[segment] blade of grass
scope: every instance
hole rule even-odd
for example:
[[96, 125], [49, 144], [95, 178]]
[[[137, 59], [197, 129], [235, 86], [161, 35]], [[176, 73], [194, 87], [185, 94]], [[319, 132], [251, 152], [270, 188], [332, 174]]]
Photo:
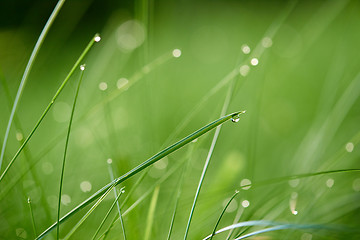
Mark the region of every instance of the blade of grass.
[[31, 202], [31, 198], [29, 197], [28, 196], [28, 200], [27, 200], [30, 212], [32, 222], [32, 226], [34, 235], [35, 238], [37, 236], [36, 225], [35, 226], [35, 221], [32, 208]]
[[[240, 219], [242, 215], [243, 211], [244, 213], [244, 208], [239, 205], [238, 210], [235, 217], [233, 221], [233, 224], [237, 223]], [[232, 228], [229, 232], [227, 237], [226, 240], [229, 240], [234, 230]]]
[[5, 134], [0, 156], [0, 171], [1, 169], [3, 160], [7, 143], [8, 138], [13, 120], [17, 107], [23, 91], [30, 71], [32, 67], [38, 53], [47, 34], [50, 28], [59, 12], [65, 1], [66, 0], [59, 0], [57, 4], [52, 12], [41, 33], [38, 39], [32, 52], [26, 67], [19, 86], [14, 102], [10, 115]]
[[[180, 162], [174, 166], [168, 171], [158, 180], [139, 198], [128, 208], [126, 210], [122, 215], [123, 216], [125, 216], [131, 212], [137, 206], [147, 197], [153, 192], [156, 186], [160, 185], [179, 169], [185, 160], [184, 158], [184, 160]], [[118, 221], [120, 219], [115, 216], [112, 223], [109, 227], [103, 234], [104, 238], [102, 239], [105, 240], [106, 237], [108, 233], [113, 226], [114, 222]], [[121, 204], [121, 209], [123, 205], [124, 204]]]
[[[219, 230], [215, 232], [215, 235], [232, 229], [249, 226], [275, 226], [272, 231], [277, 230], [290, 228], [295, 229], [335, 229], [334, 227], [328, 227], [323, 225], [317, 224], [310, 224], [306, 225], [298, 224], [284, 224], [271, 221], [263, 220], [255, 220], [253, 221], [247, 221], [234, 224], [230, 225]], [[236, 240], [255, 235], [254, 233], [258, 234], [265, 230], [263, 229], [264, 230], [256, 231], [256, 232], [241, 236], [241, 237], [236, 239]], [[202, 239], [205, 240], [209, 239], [213, 235], [211, 234], [206, 237]], [[336, 228], [336, 229], [340, 229], [341, 228]], [[270, 229], [272, 228], [267, 228]]]
[[151, 231], [153, 223], [155, 213], [155, 209], [157, 204], [158, 194], [159, 196], [160, 185], [156, 186], [150, 203], [146, 224], [145, 235], [144, 240], [148, 240], [150, 239]]
[[264, 229], [256, 231], [250, 233], [239, 237], [233, 240], [238, 240], [243, 239], [256, 235], [267, 232], [275, 231], [279, 230], [290, 229], [305, 229], [320, 228], [319, 226], [313, 225], [305, 225], [291, 224], [287, 224], [285, 225], [281, 225]]
[[[126, 236], [125, 227], [123, 221], [121, 212], [119, 203], [120, 202], [116, 201], [116, 203], [120, 220], [121, 225], [124, 237], [124, 240], [126, 240]], [[112, 161], [108, 162], [108, 168], [110, 176], [111, 181], [114, 181], [114, 177], [112, 165]], [[116, 199], [118, 199], [116, 188], [114, 188], [114, 195]], [[122, 193], [123, 193], [124, 189], [122, 188], [119, 195]]]
[[[181, 175], [180, 178], [177, 190], [177, 192], [174, 209], [172, 217], [168, 234], [167, 240], [171, 240], [170, 239], [172, 232], [177, 211], [178, 205], [179, 200], [181, 195], [183, 182], [184, 182], [185, 175], [189, 167], [190, 162], [192, 153], [193, 153], [194, 147], [190, 147], [189, 150], [187, 157], [188, 158], [187, 163], [184, 167]], [[193, 146], [195, 145], [190, 145]]]
[[59, 190], [58, 204], [57, 209], [58, 209], [57, 214], [57, 235], [57, 240], [59, 239], [60, 229], [59, 218], [60, 220], [61, 201], [63, 182], [64, 174], [65, 170], [66, 156], [67, 156], [68, 146], [70, 135], [73, 119], [74, 114], [77, 100], [80, 88], [84, 73], [85, 67], [85, 65], [81, 65], [80, 68], [81, 72], [80, 79], [77, 86], [76, 92], [74, 98], [72, 109], [69, 121], [68, 129], [65, 144], [63, 157], [61, 173], [60, 177]]
[[61, 93], [65, 86], [68, 81], [73, 74], [75, 70], [94, 44], [96, 42], [100, 41], [100, 37], [97, 33], [91, 40], [76, 62], [66, 77], [50, 102], [39, 119], [30, 133], [24, 142], [13, 157], [6, 168], [3, 172], [0, 177], [0, 183], [4, 177], [7, 173], [12, 165], [26, 145], [39, 126], [42, 121], [47, 114], [50, 109], [59, 95]]
[[[94, 234], [92, 238], [94, 240], [102, 227], [109, 216], [111, 212], [115, 205], [118, 205], [118, 201], [120, 197], [125, 191], [124, 192], [124, 187], [120, 189], [119, 193], [115, 199], [115, 200], [108, 211], [98, 228]], [[126, 240], [126, 236], [124, 234], [124, 236]]]
[[[155, 155], [139, 165], [120, 177], [111, 182], [100, 189], [91, 196], [69, 212], [59, 220], [60, 223], [66, 220], [84, 207], [86, 206], [96, 199], [109, 189], [113, 184], [117, 185], [123, 182], [134, 175], [142, 171], [159, 160], [177, 150], [211, 130], [229, 120], [236, 117], [244, 112], [237, 112], [230, 114], [220, 118], [210, 123], [177, 142], [161, 151], [156, 154]], [[53, 230], [57, 223], [55, 223], [52, 225], [37, 237], [38, 240], [42, 238], [51, 231]]]
[[102, 195], [98, 200], [77, 223], [70, 231], [65, 237], [64, 240], [66, 240], [70, 238], [74, 233], [82, 224], [90, 215], [100, 204], [112, 190], [115, 186], [115, 183], [113, 183]]
[[213, 236], [215, 235], [216, 229], [218, 226], [220, 222], [220, 221], [224, 214], [226, 210], [234, 198], [238, 195], [239, 191], [237, 190], [236, 190], [232, 197], [229, 200], [226, 205], [223, 209], [220, 215], [218, 220], [215, 225], [214, 229], [211, 235], [210, 240], [212, 240]]
[[[199, 194], [208, 168], [209, 163], [217, 141], [221, 129], [221, 125], [220, 125], [216, 127], [216, 130], [206, 159], [200, 179], [198, 185], [193, 202], [193, 203], [188, 220], [184, 236], [184, 240], [188, 239], [187, 238], [191, 222], [194, 212]], [[228, 107], [230, 103], [231, 97], [232, 97], [235, 83], [233, 80], [229, 86], [225, 100], [220, 115], [223, 116], [227, 110]], [[236, 119], [232, 118], [232, 121], [236, 122], [239, 120], [239, 116], [244, 113], [246, 112], [244, 111], [243, 111], [238, 114]]]

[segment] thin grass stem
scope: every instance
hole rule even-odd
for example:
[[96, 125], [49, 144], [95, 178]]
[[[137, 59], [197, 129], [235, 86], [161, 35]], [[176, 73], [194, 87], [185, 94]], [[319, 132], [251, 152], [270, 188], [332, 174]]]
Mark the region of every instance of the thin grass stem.
[[[124, 238], [124, 240], [126, 240], [126, 235], [124, 223], [122, 217], [120, 206], [118, 201], [116, 201], [116, 203], [120, 220], [121, 225]], [[110, 176], [111, 181], [115, 180], [114, 179], [114, 175], [112, 165], [112, 161], [108, 161], [108, 168]], [[114, 188], [114, 195], [117, 200], [118, 198], [116, 188]], [[124, 192], [123, 187], [120, 191], [119, 195]]]
[[153, 223], [155, 212], [156, 207], [157, 203], [158, 195], [159, 195], [160, 185], [156, 186], [151, 200], [149, 209], [146, 224], [145, 235], [144, 240], [148, 240], [150, 239], [151, 231]]
[[77, 223], [70, 231], [66, 236], [64, 239], [65, 240], [69, 239], [74, 233], [82, 224], [90, 215], [99, 205], [106, 197], [112, 190], [115, 186], [115, 184], [112, 184], [102, 195], [98, 200], [87, 212]]
[[219, 217], [219, 218], [216, 223], [213, 231], [211, 235], [210, 240], [212, 240], [213, 236], [215, 235], [216, 229], [218, 226], [226, 210], [232, 201], [239, 193], [239, 192], [240, 191], [236, 190], [232, 197], [229, 200], [226, 205], [223, 209]]
[[28, 200], [27, 200], [30, 212], [31, 219], [32, 221], [32, 225], [34, 236], [35, 237], [37, 236], [37, 232], [36, 227], [35, 220], [32, 208], [31, 199], [32, 198], [28, 197]]
[[118, 205], [118, 201], [120, 197], [125, 191], [124, 192], [124, 187], [120, 189], [119, 193], [115, 199], [115, 200], [108, 211], [101, 223], [94, 234], [92, 238], [94, 240], [102, 227], [109, 216], [111, 212], [115, 205]]
[[184, 182], [185, 175], [189, 166], [190, 160], [194, 147], [190, 147], [192, 148], [189, 148], [188, 160], [186, 165], [184, 167], [181, 175], [180, 178], [177, 190], [177, 192], [174, 209], [172, 217], [168, 234], [167, 240], [170, 240], [171, 235], [174, 224], [178, 206], [178, 203], [181, 195], [183, 182]]
[[62, 193], [63, 181], [65, 169], [66, 158], [67, 154], [69, 141], [72, 124], [77, 100], [80, 88], [84, 73], [85, 67], [85, 65], [81, 65], [80, 68], [81, 72], [80, 79], [77, 86], [76, 92], [74, 98], [72, 109], [69, 122], [66, 138], [64, 150], [62, 165], [61, 173], [60, 177], [59, 190], [58, 204], [57, 209], [58, 209], [57, 214], [57, 232], [56, 237], [57, 235], [57, 240], [59, 239], [60, 230], [60, 226], [59, 222], [61, 209], [61, 199]]
[[[221, 129], [221, 125], [220, 125], [216, 127], [216, 130], [206, 159], [201, 176], [199, 182], [195, 195], [190, 213], [188, 221], [185, 232], [184, 239], [185, 240], [187, 239], [188, 234], [191, 222], [194, 212], [199, 194], [207, 171], [210, 160], [216, 144]], [[236, 82], [232, 81], [228, 89], [228, 90], [221, 112], [221, 116], [223, 116], [227, 110], [228, 107], [230, 103], [231, 97], [233, 93], [235, 83]], [[239, 114], [238, 116], [235, 121], [238, 121], [239, 117]], [[246, 112], [242, 111], [241, 114]]]

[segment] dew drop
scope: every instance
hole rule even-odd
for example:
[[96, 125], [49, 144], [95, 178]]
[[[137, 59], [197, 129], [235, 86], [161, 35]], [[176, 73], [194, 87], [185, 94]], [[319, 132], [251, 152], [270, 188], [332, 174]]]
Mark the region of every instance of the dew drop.
[[173, 57], [178, 58], [181, 56], [181, 50], [179, 49], [174, 49], [172, 53]]
[[241, 48], [243, 53], [245, 54], [249, 54], [251, 50], [249, 46], [246, 44], [244, 44], [244, 46], [243, 44]]
[[241, 179], [240, 186], [241, 186], [243, 190], [247, 190], [250, 189], [251, 186], [249, 186], [251, 183], [252, 182], [248, 179], [243, 179], [242, 181]]
[[[116, 83], [118, 89], [124, 88], [129, 82], [129, 80], [125, 78], [121, 78], [117, 81], [117, 85]], [[128, 88], [124, 89], [127, 90], [127, 89]]]
[[99, 42], [101, 39], [102, 38], [98, 35], [97, 34], [94, 38], [95, 43], [96, 42]]
[[107, 158], [107, 163], [110, 164], [112, 164], [112, 159], [110, 157], [108, 160]]
[[102, 81], [99, 85], [99, 89], [102, 91], [105, 91], [108, 87], [107, 83], [103, 82]]
[[85, 64], [84, 64], [80, 66], [80, 70], [83, 71], [85, 70]]
[[345, 147], [346, 151], [348, 152], [352, 152], [354, 149], [354, 144], [352, 142], [348, 142]]
[[264, 37], [262, 40], [262, 45], [264, 48], [268, 48], [272, 46], [273, 43], [271, 38], [269, 37]]
[[125, 193], [125, 192], [124, 188], [122, 191], [121, 189], [121, 193]]
[[258, 65], [259, 61], [257, 58], [252, 58], [250, 62], [251, 64], [251, 65], [255, 66]]
[[88, 181], [84, 181], [80, 183], [80, 188], [82, 192], [90, 192], [92, 188], [92, 186], [90, 182]]
[[31, 201], [30, 197], [28, 197], [27, 201], [30, 205]]
[[240, 115], [246, 112], [247, 111], [242, 111], [242, 112], [232, 115], [231, 120], [231, 121], [235, 123], [239, 122], [240, 118]]
[[250, 70], [250, 67], [247, 65], [242, 65], [239, 70], [240, 74], [244, 77], [247, 76]]
[[334, 179], [330, 178], [326, 181], [326, 185], [328, 188], [332, 188], [334, 184]]
[[69, 195], [65, 194], [61, 196], [61, 203], [66, 206], [70, 204], [71, 202], [71, 197]]
[[20, 132], [16, 132], [16, 140], [18, 141], [22, 141], [23, 139], [23, 134]]
[[250, 203], [248, 200], [243, 200], [245, 201], [241, 201], [243, 202], [241, 203], [244, 208], [245, 208], [249, 207]]

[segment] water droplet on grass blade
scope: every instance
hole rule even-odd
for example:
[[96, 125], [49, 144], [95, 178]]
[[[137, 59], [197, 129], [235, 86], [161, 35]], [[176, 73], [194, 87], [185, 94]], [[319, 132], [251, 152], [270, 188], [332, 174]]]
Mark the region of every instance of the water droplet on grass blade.
[[94, 38], [95, 43], [96, 42], [99, 42], [101, 39], [102, 38], [98, 35], [97, 34]]
[[247, 111], [241, 111], [240, 113], [232, 115], [231, 120], [231, 121], [235, 123], [239, 122], [240, 118], [240, 115], [246, 112]]

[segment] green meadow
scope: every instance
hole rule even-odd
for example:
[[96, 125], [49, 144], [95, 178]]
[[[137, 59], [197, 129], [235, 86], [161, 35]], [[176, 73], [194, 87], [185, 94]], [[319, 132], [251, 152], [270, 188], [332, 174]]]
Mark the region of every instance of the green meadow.
[[328, 239], [360, 239], [360, 234], [360, 23], [360, 2], [353, 0], [301, 1], [254, 1], [240, 0], [166, 1], [162, 0], [106, 1], [93, 0], [27, 1], [1, 1], [0, 10], [0, 239], [145, 239], [237, 239], [269, 240], [274, 239], [323, 240]]

